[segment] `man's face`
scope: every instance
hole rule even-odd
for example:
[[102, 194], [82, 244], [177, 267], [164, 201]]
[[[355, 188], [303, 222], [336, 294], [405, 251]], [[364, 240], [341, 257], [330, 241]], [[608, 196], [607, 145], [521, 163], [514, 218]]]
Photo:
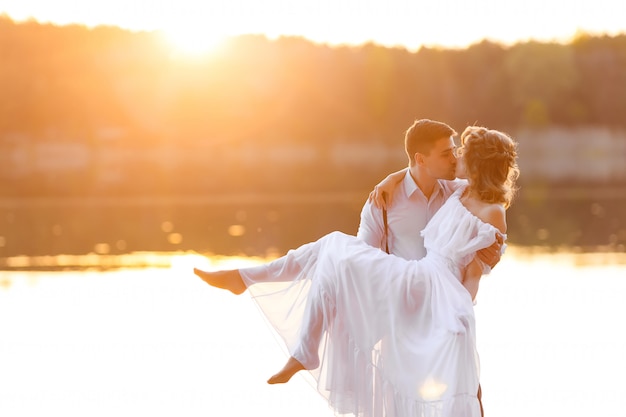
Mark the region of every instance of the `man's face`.
[[431, 177], [438, 179], [452, 180], [456, 178], [456, 168], [457, 160], [455, 154], [455, 150], [456, 146], [452, 137], [444, 137], [435, 141], [434, 146], [429, 154], [423, 156], [423, 165]]

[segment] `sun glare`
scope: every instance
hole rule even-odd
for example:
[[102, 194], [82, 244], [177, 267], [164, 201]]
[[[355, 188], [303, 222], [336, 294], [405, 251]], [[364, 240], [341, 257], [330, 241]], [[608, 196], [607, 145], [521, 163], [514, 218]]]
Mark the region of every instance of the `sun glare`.
[[176, 52], [182, 55], [192, 57], [201, 57], [215, 52], [222, 46], [228, 37], [227, 34], [195, 27], [186, 27], [182, 26], [180, 27], [165, 29], [163, 32], [166, 40], [169, 45], [174, 48]]

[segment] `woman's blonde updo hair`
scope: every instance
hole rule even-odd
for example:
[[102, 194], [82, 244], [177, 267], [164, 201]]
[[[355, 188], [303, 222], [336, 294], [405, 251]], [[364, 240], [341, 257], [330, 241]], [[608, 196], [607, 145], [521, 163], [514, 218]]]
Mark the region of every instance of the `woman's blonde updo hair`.
[[508, 208], [517, 189], [515, 183], [519, 175], [519, 169], [517, 163], [517, 143], [508, 135], [499, 131], [476, 126], [470, 126], [465, 129], [461, 136], [461, 146], [458, 153], [463, 159], [467, 176], [470, 183], [469, 188], [484, 201], [492, 203], [501, 203]]

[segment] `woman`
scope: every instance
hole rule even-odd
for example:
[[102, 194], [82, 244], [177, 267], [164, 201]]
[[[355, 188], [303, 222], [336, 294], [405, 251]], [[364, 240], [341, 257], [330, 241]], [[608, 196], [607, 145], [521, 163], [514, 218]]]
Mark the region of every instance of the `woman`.
[[375, 417], [435, 416], [440, 417], [480, 417], [480, 406], [478, 400], [478, 356], [476, 350], [473, 304], [481, 275], [488, 270], [475, 256], [476, 251], [492, 244], [498, 235], [506, 237], [506, 212], [512, 198], [518, 173], [515, 142], [504, 133], [475, 126], [466, 128], [461, 137], [457, 175], [468, 179], [468, 184], [455, 192], [422, 231], [428, 256], [419, 261], [401, 259], [371, 247], [352, 236], [334, 232], [314, 242], [307, 244], [268, 264], [238, 270], [214, 272], [194, 271], [208, 284], [240, 294], [249, 289], [262, 310], [284, 340], [291, 355], [286, 366], [268, 382], [284, 382], [301, 369], [309, 369], [317, 381], [317, 390], [325, 396], [336, 413]]

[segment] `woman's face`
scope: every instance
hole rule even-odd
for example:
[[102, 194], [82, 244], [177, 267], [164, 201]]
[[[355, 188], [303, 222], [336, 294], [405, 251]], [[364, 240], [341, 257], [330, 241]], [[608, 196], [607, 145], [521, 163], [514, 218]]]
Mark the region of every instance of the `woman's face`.
[[462, 179], [467, 179], [467, 175], [465, 167], [465, 163], [463, 155], [463, 148], [461, 147], [462, 148], [457, 148], [456, 157], [457, 155], [456, 172], [456, 177]]

